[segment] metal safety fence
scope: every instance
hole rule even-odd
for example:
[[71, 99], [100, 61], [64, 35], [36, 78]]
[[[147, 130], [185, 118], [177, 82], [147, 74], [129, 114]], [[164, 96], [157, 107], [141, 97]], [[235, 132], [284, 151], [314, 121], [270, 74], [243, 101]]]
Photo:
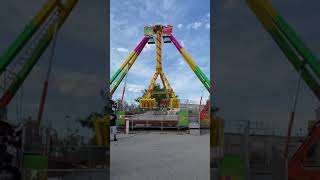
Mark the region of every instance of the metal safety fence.
[[43, 179], [50, 180], [76, 180], [74, 179], [81, 180], [87, 180], [106, 179], [106, 180], [110, 179], [110, 173], [108, 168], [103, 168], [105, 169], [43, 169], [39, 170], [29, 169], [24, 169], [22, 174], [23, 180]]
[[130, 131], [141, 129], [161, 129], [159, 130], [175, 129], [179, 131], [182, 130], [188, 129], [190, 121], [194, 121], [197, 122], [198, 120], [198, 116], [190, 116], [184, 117], [177, 115], [173, 115], [167, 114], [169, 115], [157, 114], [144, 114], [140, 115], [125, 115], [124, 117], [124, 121], [125, 121], [122, 126], [119, 126], [119, 129], [125, 130], [126, 128]]

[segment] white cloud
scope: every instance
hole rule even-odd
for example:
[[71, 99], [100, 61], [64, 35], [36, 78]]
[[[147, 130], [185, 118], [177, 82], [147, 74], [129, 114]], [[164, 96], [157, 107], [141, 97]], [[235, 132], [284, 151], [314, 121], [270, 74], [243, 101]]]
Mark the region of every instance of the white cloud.
[[119, 52], [129, 52], [129, 50], [125, 48], [120, 47], [120, 48], [115, 49]]
[[185, 63], [183, 58], [180, 58], [178, 59], [179, 65], [184, 65]]
[[155, 51], [155, 44], [146, 44], [145, 48], [144, 46], [143, 52]]
[[97, 96], [99, 94], [99, 90], [101, 86], [101, 78], [99, 78], [95, 75], [91, 74], [87, 74], [78, 72], [73, 72], [58, 70], [59, 72], [58, 74], [60, 75], [55, 77], [55, 81], [58, 85], [58, 88], [61, 93], [65, 94], [69, 94], [74, 96], [83, 97]]
[[177, 26], [180, 30], [183, 26], [183, 24], [178, 24]]
[[127, 86], [127, 90], [130, 92], [135, 93], [142, 93], [140, 92], [146, 88], [146, 86], [145, 85], [135, 84], [129, 84], [129, 83], [125, 86]]
[[197, 29], [202, 26], [202, 22], [195, 22], [190, 24], [189, 23], [188, 28], [190, 28]]
[[181, 40], [180, 43], [183, 48], [185, 48], [185, 41], [183, 40]]
[[[172, 73], [168, 74], [168, 79], [171, 79], [171, 81], [169, 80], [171, 83], [173, 90], [177, 93], [175, 94], [180, 95], [180, 98], [195, 101], [198, 103], [203, 91], [203, 95], [209, 94], [208, 93], [202, 84], [196, 76], [191, 70], [187, 70], [179, 73]], [[191, 85], [193, 86], [188, 86], [187, 90], [185, 86], [193, 84]]]
[[203, 26], [204, 27], [208, 29], [209, 27], [210, 29], [210, 13], [208, 13], [202, 17], [197, 21], [194, 22], [187, 25], [188, 30], [189, 29], [191, 28], [196, 30], [201, 27]]

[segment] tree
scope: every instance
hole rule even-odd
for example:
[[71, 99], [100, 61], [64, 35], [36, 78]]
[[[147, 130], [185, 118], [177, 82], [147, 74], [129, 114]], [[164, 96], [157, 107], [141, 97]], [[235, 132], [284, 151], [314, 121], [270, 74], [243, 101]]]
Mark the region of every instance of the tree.
[[[159, 83], [155, 84], [155, 85], [151, 93], [151, 97], [154, 98], [155, 98], [156, 103], [159, 107], [161, 101], [164, 99], [166, 99], [166, 95], [165, 93], [161, 94], [153, 94], [152, 93], [156, 92], [164, 92], [165, 90], [165, 88], [163, 87], [161, 88]], [[139, 103], [139, 100], [144, 98], [147, 92], [147, 89], [144, 89], [142, 92], [142, 96], [141, 96], [136, 99], [134, 100]]]
[[101, 111], [102, 112], [92, 112], [87, 116], [84, 118], [79, 118], [75, 121], [79, 123], [80, 123], [81, 127], [90, 129], [94, 131], [94, 123], [93, 123], [95, 119], [99, 117], [103, 117], [106, 114], [110, 113], [111, 109], [109, 105], [109, 97], [105, 91], [101, 90], [100, 96], [101, 96], [104, 102], [104, 106]]
[[101, 117], [104, 115], [101, 113], [94, 112], [90, 113], [87, 117], [83, 118], [78, 118], [77, 121], [78, 122], [80, 123], [81, 127], [86, 128], [93, 130], [94, 130], [94, 119], [98, 118], [96, 117]]

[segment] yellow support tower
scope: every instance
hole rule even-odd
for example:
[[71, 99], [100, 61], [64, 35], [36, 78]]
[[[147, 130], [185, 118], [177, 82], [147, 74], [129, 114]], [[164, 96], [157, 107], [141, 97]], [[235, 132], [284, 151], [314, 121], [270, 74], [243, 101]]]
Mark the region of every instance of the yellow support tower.
[[95, 134], [96, 140], [98, 146], [109, 146], [109, 135], [110, 131], [109, 126], [109, 120], [110, 122], [108, 115], [105, 116], [96, 118], [94, 121]]
[[156, 70], [144, 98], [140, 100], [140, 107], [143, 108], [154, 108], [156, 107], [156, 103], [155, 98], [151, 98], [152, 91], [157, 80], [158, 76], [160, 76], [164, 89], [166, 93], [166, 98], [171, 100], [169, 104], [171, 108], [179, 108], [180, 103], [179, 99], [177, 99], [165, 75], [162, 70], [162, 34], [164, 26], [160, 25], [154, 25], [153, 30], [156, 35]]

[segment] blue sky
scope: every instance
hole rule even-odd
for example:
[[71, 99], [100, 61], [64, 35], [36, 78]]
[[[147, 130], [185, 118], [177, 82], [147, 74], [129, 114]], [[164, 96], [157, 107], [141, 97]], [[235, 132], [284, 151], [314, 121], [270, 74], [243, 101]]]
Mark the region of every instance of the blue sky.
[[[169, 24], [173, 25], [173, 34], [176, 38], [207, 76], [209, 79], [210, 69], [210, 0], [204, 0], [199, 1], [189, 0], [163, 0], [159, 1], [133, 0], [111, 0], [110, 29], [110, 77], [115, 72], [130, 53], [143, 38], [143, 29], [145, 25], [163, 24], [165, 25]], [[204, 99], [208, 99], [209, 94], [172, 43], [168, 44], [164, 44], [162, 50], [163, 70], [166, 75], [168, 80], [176, 94], [182, 99], [187, 99], [198, 103], [203, 92]], [[147, 88], [155, 71], [155, 45], [147, 45], [129, 72], [127, 79], [127, 85], [125, 97], [130, 104], [137, 97], [141, 96], [141, 91]], [[114, 95], [114, 98], [120, 98], [124, 83], [123, 81]], [[157, 82], [161, 83], [160, 78]]]

